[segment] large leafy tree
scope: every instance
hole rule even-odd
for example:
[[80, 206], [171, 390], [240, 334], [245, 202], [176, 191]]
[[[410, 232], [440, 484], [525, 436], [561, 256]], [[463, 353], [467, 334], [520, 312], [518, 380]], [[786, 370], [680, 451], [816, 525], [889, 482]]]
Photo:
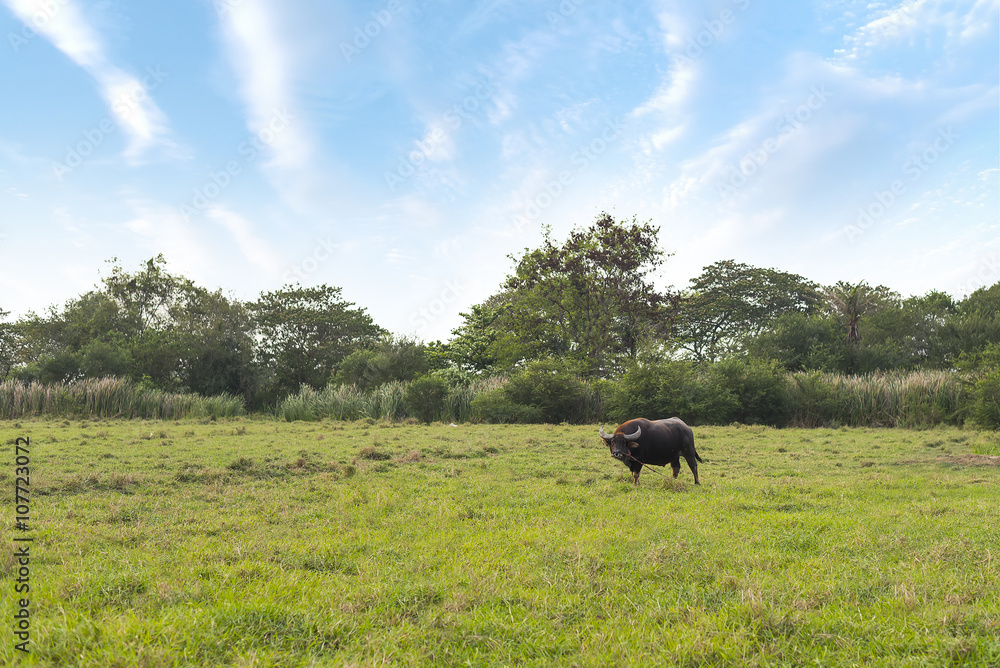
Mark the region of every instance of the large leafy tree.
[[386, 332], [375, 324], [363, 308], [355, 308], [354, 304], [343, 299], [341, 288], [324, 285], [313, 287], [289, 285], [279, 290], [262, 294], [257, 302], [250, 305], [259, 337], [259, 360], [263, 368], [270, 370], [269, 393], [272, 399], [297, 391], [304, 384], [319, 388], [327, 384], [344, 358], [354, 350], [374, 346]]
[[253, 325], [243, 304], [195, 285], [191, 280], [168, 273], [162, 254], [147, 261], [141, 269], [131, 274], [113, 260], [111, 271], [98, 287], [66, 303], [62, 308], [52, 307], [46, 317], [31, 314], [18, 323], [24, 342], [21, 375], [49, 382], [110, 375], [126, 377], [165, 389], [212, 394], [227, 392], [252, 398], [255, 382]]
[[255, 403], [259, 389], [260, 370], [255, 361], [256, 342], [253, 317], [245, 303], [225, 297], [219, 290], [213, 292], [191, 285], [185, 293], [183, 302], [177, 304], [172, 315], [172, 339], [181, 353], [178, 373], [185, 388], [204, 395], [214, 395], [224, 392], [241, 395], [251, 404]]
[[172, 337], [172, 309], [183, 300], [183, 294], [192, 287], [191, 281], [166, 273], [164, 257], [160, 255], [147, 261], [143, 269], [133, 274], [128, 273], [113, 259], [111, 272], [98, 287], [68, 302], [61, 308], [51, 307], [46, 316], [28, 315], [20, 324], [26, 340], [25, 374], [43, 381], [67, 381], [86, 376], [119, 375], [138, 379], [147, 378], [156, 385], [170, 389], [180, 389], [179, 362], [181, 353]]
[[677, 346], [698, 361], [714, 361], [730, 354], [743, 351], [748, 341], [762, 332], [780, 315], [790, 313], [811, 313], [822, 299], [817, 285], [798, 275], [726, 260], [705, 267], [701, 275], [691, 281], [690, 288], [683, 293], [675, 330]]
[[[910, 369], [920, 367], [946, 367], [952, 354], [950, 338], [947, 334], [947, 323], [955, 314], [955, 302], [945, 293], [931, 292], [923, 296], [904, 298], [886, 288], [869, 289], [863, 322], [863, 338], [859, 340], [846, 339], [846, 353], [855, 356], [854, 372], [864, 372], [882, 369]], [[842, 331], [849, 321], [848, 317], [837, 311], [832, 314]]]
[[502, 286], [501, 292], [465, 314], [466, 322], [456, 330], [451, 346], [458, 360], [474, 369], [494, 365], [509, 369], [523, 360], [557, 357], [569, 358], [587, 375], [602, 376], [618, 373], [629, 359], [634, 359], [644, 339], [664, 334], [673, 315], [674, 295], [657, 291], [649, 277], [665, 260], [658, 244], [658, 229], [648, 222], [620, 221], [603, 212], [589, 227], [573, 230], [563, 244], [553, 240], [551, 229], [547, 229], [540, 247], [513, 258], [515, 267]]
[[952, 355], [949, 359], [953, 359], [962, 351], [974, 352], [992, 344], [1000, 344], [1000, 282], [991, 286], [978, 289], [956, 304], [954, 316], [949, 319], [946, 329], [946, 335], [950, 344], [949, 349]]
[[363, 390], [367, 390], [391, 381], [410, 381], [430, 371], [430, 361], [428, 353], [428, 346], [412, 338], [391, 336], [386, 335], [372, 348], [364, 348], [353, 351], [342, 360], [332, 381], [340, 385], [351, 384]]
[[506, 306], [503, 295], [494, 295], [485, 302], [471, 306], [469, 312], [460, 314], [464, 319], [464, 324], [452, 331], [453, 338], [445, 346], [448, 357], [460, 368], [475, 371], [485, 371], [510, 367], [522, 357], [519, 353], [510, 364], [504, 364], [502, 339], [506, 334], [502, 327]]
[[772, 321], [768, 328], [748, 342], [747, 350], [754, 358], [773, 359], [790, 371], [808, 370], [839, 371], [843, 369], [846, 347], [836, 321], [827, 314], [790, 312], [779, 316]]

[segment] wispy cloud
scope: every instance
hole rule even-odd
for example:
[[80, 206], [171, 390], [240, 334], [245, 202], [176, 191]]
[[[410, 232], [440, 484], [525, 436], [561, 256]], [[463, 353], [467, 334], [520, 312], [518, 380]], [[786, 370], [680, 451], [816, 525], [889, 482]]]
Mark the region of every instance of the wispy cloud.
[[256, 233], [251, 222], [227, 208], [220, 206], [211, 206], [206, 212], [207, 217], [220, 225], [230, 234], [243, 256], [252, 266], [266, 274], [276, 276], [281, 266], [279, 259], [268, 243]]
[[[158, 143], [171, 144], [166, 138], [168, 125], [166, 117], [148, 94], [167, 75], [155, 64], [148, 64], [145, 75], [137, 76], [130, 74], [108, 60], [102, 40], [78, 5], [74, 0], [62, 0], [57, 3], [46, 0], [3, 0], [7, 5], [26, 25], [30, 25], [75, 63], [86, 71], [96, 80], [101, 94], [118, 126], [127, 134], [130, 141], [124, 155], [134, 161], [148, 148]], [[40, 16], [46, 17], [44, 21], [35, 20]]]
[[648, 136], [641, 142], [646, 153], [663, 150], [667, 146], [681, 137], [686, 127], [686, 106], [690, 100], [697, 85], [699, 77], [699, 65], [693, 60], [677, 60], [672, 65], [665, 81], [652, 97], [634, 110], [632, 116], [638, 118], [649, 116], [654, 119], [658, 127], [650, 132]]
[[970, 0], [948, 3], [932, 0], [909, 0], [888, 8], [872, 6], [872, 13], [865, 24], [844, 37], [845, 47], [837, 51], [836, 55], [849, 61], [857, 60], [891, 47], [902, 45], [915, 46], [922, 50], [939, 35], [946, 51], [966, 47], [969, 41], [994, 35], [997, 22], [998, 0]]
[[124, 228], [136, 236], [138, 246], [153, 254], [162, 252], [172, 264], [176, 266], [183, 272], [191, 272], [197, 276], [203, 276], [212, 262], [211, 244], [196, 224], [187, 221], [177, 212], [176, 208], [146, 201], [133, 200], [129, 202], [133, 217], [124, 222]]
[[302, 128], [302, 121], [293, 91], [294, 68], [292, 49], [279, 38], [276, 19], [280, 14], [264, 0], [243, 0], [220, 14], [226, 54], [240, 81], [240, 93], [247, 108], [247, 126], [254, 133], [270, 133], [269, 126], [278, 113], [296, 118], [296, 122], [275, 135], [267, 142], [272, 153], [270, 166], [292, 170], [301, 169], [309, 165], [311, 154], [311, 143]]

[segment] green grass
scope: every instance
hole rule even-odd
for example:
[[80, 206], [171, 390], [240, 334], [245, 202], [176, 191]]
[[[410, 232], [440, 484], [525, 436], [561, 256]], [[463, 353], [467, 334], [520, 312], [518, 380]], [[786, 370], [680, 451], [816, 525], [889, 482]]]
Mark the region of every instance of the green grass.
[[[228, 421], [0, 421], [0, 438], [10, 452], [15, 435], [32, 437], [32, 652], [22, 665], [133, 666], [477, 665], [684, 666], [924, 666], [1000, 664], [1000, 532], [997, 527], [1000, 475], [997, 433], [941, 428], [928, 430], [696, 428], [702, 486], [695, 487], [686, 465], [677, 482], [644, 470], [639, 488], [599, 442], [596, 426], [403, 425], [374, 422], [292, 422], [239, 418]], [[13, 456], [0, 471], [4, 535], [13, 537]], [[0, 558], [3, 619], [12, 620], [14, 563], [10, 556]], [[0, 664], [12, 664], [14, 639], [6, 622]]]

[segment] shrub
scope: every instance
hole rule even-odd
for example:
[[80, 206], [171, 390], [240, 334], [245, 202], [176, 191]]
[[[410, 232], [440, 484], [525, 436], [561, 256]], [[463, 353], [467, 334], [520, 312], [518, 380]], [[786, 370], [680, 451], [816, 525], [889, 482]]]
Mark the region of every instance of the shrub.
[[810, 428], [824, 426], [835, 426], [838, 422], [834, 389], [829, 381], [831, 374], [815, 371], [791, 374], [790, 379], [790, 401], [795, 422], [798, 426]]
[[783, 425], [789, 420], [791, 410], [787, 374], [777, 361], [751, 358], [730, 358], [717, 363], [710, 369], [708, 387], [710, 392], [702, 399], [720, 414], [712, 416], [715, 423], [738, 422], [749, 424]]
[[454, 367], [434, 370], [430, 374], [431, 376], [442, 379], [447, 385], [451, 389], [469, 388], [473, 383], [475, 376], [467, 371]]
[[[452, 385], [450, 391], [445, 399], [444, 414], [446, 419], [456, 422], [465, 422], [472, 419], [472, 401], [479, 396], [497, 390], [506, 383], [506, 379], [501, 377], [486, 377], [482, 378], [471, 378], [468, 386]], [[436, 370], [433, 375], [439, 375]]]
[[332, 382], [337, 385], [353, 385], [366, 392], [386, 383], [409, 381], [427, 372], [429, 367], [425, 345], [405, 337], [387, 337], [378, 343], [375, 349], [363, 349], [352, 352], [341, 361]]
[[696, 395], [694, 365], [685, 361], [669, 361], [664, 363], [635, 365], [627, 370], [620, 381], [605, 391], [608, 417], [617, 422], [639, 417], [659, 419], [677, 416], [692, 421], [692, 399]]
[[738, 397], [730, 385], [725, 373], [715, 365], [706, 365], [698, 368], [695, 377], [692, 381], [690, 411], [686, 417], [678, 416], [692, 424], [729, 424], [740, 420], [740, 410]]
[[618, 421], [639, 417], [654, 419], [678, 417], [691, 424], [727, 424], [735, 422], [778, 425], [787, 422], [790, 411], [786, 374], [779, 363], [768, 360], [732, 358], [713, 364], [698, 365], [689, 361], [668, 361], [634, 366], [626, 372], [608, 399], [609, 416]]
[[502, 389], [503, 396], [512, 404], [534, 407], [540, 411], [541, 422], [551, 423], [569, 422], [578, 424], [598, 420], [603, 412], [600, 397], [595, 390], [564, 365], [555, 360], [544, 360], [531, 363], [524, 370], [512, 377]]
[[971, 377], [971, 395], [967, 411], [970, 417], [983, 427], [995, 429], [1000, 428], [1000, 343], [990, 343], [981, 349], [971, 353], [963, 353], [956, 361], [956, 365]]
[[353, 386], [360, 389], [368, 389], [378, 381], [374, 367], [378, 354], [375, 350], [361, 349], [350, 352], [340, 363], [332, 382], [336, 386]]
[[448, 385], [444, 379], [433, 375], [424, 375], [410, 382], [404, 394], [404, 405], [409, 413], [416, 416], [425, 423], [429, 423], [439, 417], [443, 411], [445, 399], [449, 390]]
[[505, 424], [514, 423], [542, 423], [542, 410], [536, 407], [516, 403], [507, 398], [502, 389], [477, 395], [471, 402], [471, 417], [474, 421]]
[[973, 419], [980, 425], [994, 430], [1000, 428], [1000, 369], [994, 369], [983, 375], [975, 384], [973, 389], [972, 412]]

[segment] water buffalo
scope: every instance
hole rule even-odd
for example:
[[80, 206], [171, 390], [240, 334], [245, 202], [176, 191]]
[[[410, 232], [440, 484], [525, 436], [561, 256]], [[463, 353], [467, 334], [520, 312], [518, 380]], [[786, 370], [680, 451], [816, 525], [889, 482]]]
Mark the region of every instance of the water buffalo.
[[612, 456], [621, 461], [631, 470], [634, 483], [638, 485], [638, 479], [643, 465], [651, 465], [664, 466], [668, 463], [672, 466], [674, 479], [678, 476], [680, 469], [680, 456], [684, 457], [693, 473], [695, 484], [700, 484], [698, 476], [697, 462], [702, 460], [695, 449], [693, 432], [681, 419], [673, 418], [652, 421], [642, 418], [630, 420], [618, 426], [613, 434], [606, 434], [601, 426], [599, 434], [609, 448]]

